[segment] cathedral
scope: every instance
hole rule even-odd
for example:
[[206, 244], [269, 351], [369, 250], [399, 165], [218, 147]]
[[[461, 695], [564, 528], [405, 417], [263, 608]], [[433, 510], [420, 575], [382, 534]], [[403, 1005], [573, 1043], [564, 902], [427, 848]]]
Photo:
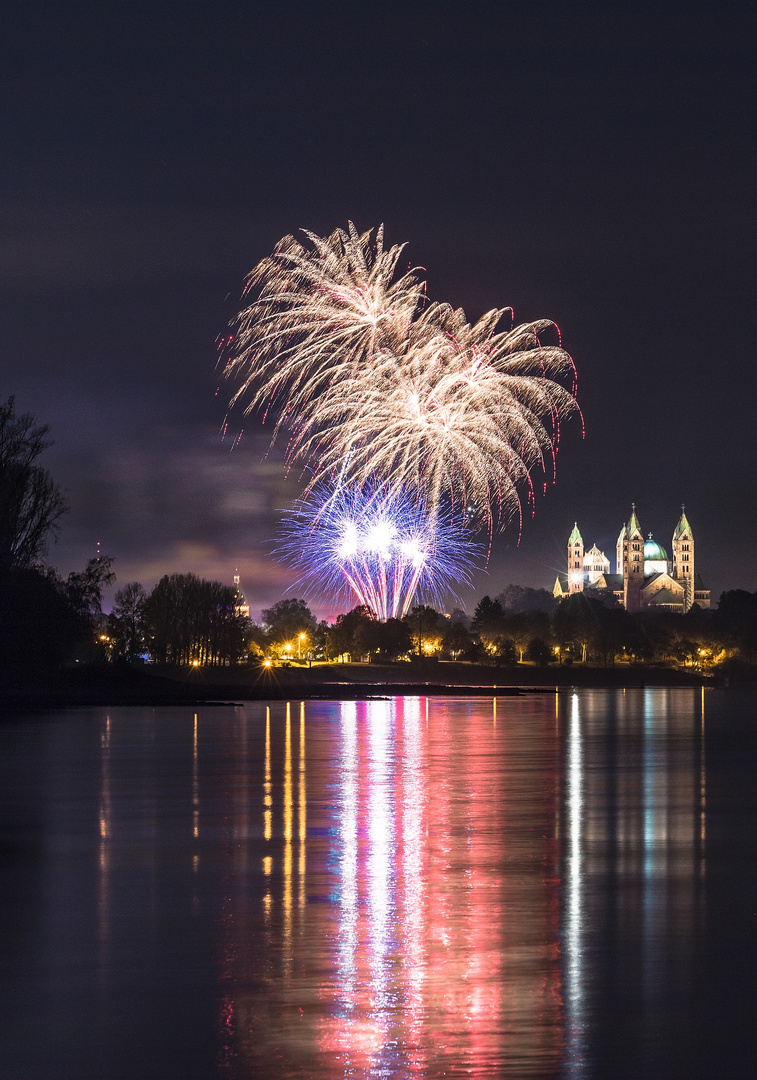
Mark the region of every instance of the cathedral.
[[601, 597], [608, 590], [628, 612], [656, 608], [685, 614], [695, 603], [702, 608], [710, 608], [710, 591], [704, 588], [701, 578], [695, 571], [694, 537], [683, 507], [672, 537], [671, 559], [662, 546], [653, 541], [651, 532], [645, 542], [633, 503], [631, 518], [622, 527], [616, 544], [616, 572], [612, 574], [610, 561], [596, 545], [585, 551], [582, 538], [576, 522], [568, 540], [568, 572], [564, 579], [558, 576], [552, 593], [559, 599], [578, 592]]

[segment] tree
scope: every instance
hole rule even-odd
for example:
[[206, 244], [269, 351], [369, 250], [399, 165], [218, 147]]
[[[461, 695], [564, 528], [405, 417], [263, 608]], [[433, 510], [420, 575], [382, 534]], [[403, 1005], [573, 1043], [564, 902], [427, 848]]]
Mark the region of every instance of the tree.
[[535, 635], [532, 626], [531, 618], [524, 614], [506, 615], [503, 619], [503, 638], [507, 639], [511, 644], [519, 662], [523, 661], [525, 653], [531, 639]]
[[437, 652], [441, 648], [444, 628], [442, 622], [447, 621], [430, 605], [418, 604], [412, 608], [403, 620], [412, 635], [413, 648], [418, 657], [431, 652]]
[[140, 582], [131, 582], [116, 592], [113, 609], [108, 620], [108, 632], [112, 642], [113, 655], [132, 662], [140, 657], [145, 648], [144, 606], [147, 594]]
[[721, 593], [717, 611], [717, 625], [723, 640], [729, 648], [739, 653], [744, 660], [753, 660], [757, 655], [757, 592], [751, 594], [745, 590], [732, 590]]
[[68, 510], [61, 494], [48, 472], [36, 463], [37, 457], [52, 444], [46, 438], [49, 428], [45, 425], [37, 427], [31, 414], [16, 415], [12, 395], [0, 408], [0, 570], [36, 567], [47, 550], [49, 537], [56, 538], [59, 530], [58, 519]]
[[451, 656], [454, 661], [461, 653], [465, 653], [471, 647], [471, 636], [464, 623], [460, 620], [453, 618], [448, 625], [445, 630], [442, 642], [442, 647], [443, 651]]
[[552, 657], [552, 653], [549, 645], [542, 637], [536, 636], [531, 639], [528, 644], [525, 655], [526, 659], [538, 665], [543, 666], [547, 665]]
[[364, 619], [357, 625], [353, 637], [357, 655], [378, 654], [383, 660], [390, 660], [409, 652], [412, 645], [412, 637], [407, 626], [403, 621], [391, 617], [384, 621], [373, 619]]
[[504, 588], [497, 598], [504, 610], [509, 614], [528, 614], [539, 612], [549, 615], [554, 610], [556, 601], [552, 593], [545, 589], [520, 586], [511, 584]]
[[476, 633], [487, 633], [494, 634], [501, 630], [504, 617], [504, 610], [499, 600], [492, 600], [488, 595], [483, 597], [475, 608], [471, 628]]
[[271, 608], [262, 610], [262, 619], [267, 629], [271, 643], [280, 644], [287, 642], [296, 642], [300, 634], [311, 635], [316, 629], [318, 623], [303, 599], [289, 598], [275, 603]]
[[54, 573], [43, 573], [35, 569], [18, 569], [0, 573], [0, 669], [14, 669], [22, 665], [35, 665], [45, 668], [53, 667], [69, 659], [80, 643], [90, 637], [89, 630], [71, 605], [60, 580]]
[[570, 643], [580, 646], [581, 661], [586, 662], [590, 648], [596, 647], [600, 639], [603, 616], [607, 610], [601, 601], [579, 592], [562, 599], [557, 606], [552, 618], [556, 641], [563, 651], [570, 648]]
[[82, 618], [89, 620], [93, 628], [102, 615], [103, 588], [115, 582], [116, 576], [111, 570], [114, 561], [113, 557], [101, 556], [89, 560], [81, 573], [72, 571], [65, 582], [65, 590], [72, 605]]
[[505, 624], [505, 613], [499, 600], [492, 600], [487, 594], [476, 606], [471, 626], [473, 633], [477, 635], [489, 656], [499, 656], [504, 644], [506, 631]]
[[313, 659], [325, 659], [327, 652], [327, 637], [329, 626], [326, 620], [320, 620], [311, 635], [309, 643], [310, 647], [310, 654]]
[[372, 623], [377, 622], [374, 613], [365, 605], [358, 605], [349, 612], [338, 615], [333, 625], [328, 630], [326, 634], [326, 650], [329, 658], [334, 659], [345, 654], [364, 655], [359, 651], [363, 643], [358, 638], [358, 631], [364, 623]]
[[249, 631], [249, 620], [238, 612], [236, 588], [221, 583], [203, 580], [192, 574], [164, 575], [144, 602], [144, 615], [150, 654], [157, 662], [183, 665], [195, 663], [217, 665], [234, 664], [243, 656]]

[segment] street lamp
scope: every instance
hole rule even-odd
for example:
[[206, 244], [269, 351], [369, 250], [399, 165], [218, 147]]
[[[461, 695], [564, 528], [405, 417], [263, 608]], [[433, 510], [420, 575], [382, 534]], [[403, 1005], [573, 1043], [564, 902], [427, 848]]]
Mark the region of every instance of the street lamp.
[[305, 633], [300, 633], [298, 639], [298, 659], [301, 659], [301, 648], [302, 642], [306, 635]]

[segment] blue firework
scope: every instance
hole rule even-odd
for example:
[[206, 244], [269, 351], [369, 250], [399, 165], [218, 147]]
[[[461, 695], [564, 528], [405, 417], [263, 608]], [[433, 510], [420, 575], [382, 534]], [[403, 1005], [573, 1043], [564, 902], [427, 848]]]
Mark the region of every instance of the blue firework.
[[284, 513], [279, 549], [282, 559], [298, 573], [298, 583], [311, 593], [324, 591], [348, 597], [351, 593], [358, 603], [368, 606], [380, 619], [404, 617], [415, 597], [437, 603], [458, 584], [469, 584], [472, 571], [484, 561], [482, 547], [472, 543], [470, 529], [454, 520], [451, 513], [442, 509], [432, 514], [416, 496], [382, 486], [339, 486], [334, 490], [322, 482]]

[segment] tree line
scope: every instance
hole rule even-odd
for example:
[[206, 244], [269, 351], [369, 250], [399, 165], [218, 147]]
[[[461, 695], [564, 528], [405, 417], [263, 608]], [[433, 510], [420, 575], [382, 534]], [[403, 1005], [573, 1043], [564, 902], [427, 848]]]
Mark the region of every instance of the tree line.
[[36, 460], [49, 445], [46, 426], [38, 426], [30, 415], [16, 415], [13, 397], [0, 406], [0, 667], [28, 661], [51, 665], [75, 658], [99, 658], [134, 663], [145, 657], [159, 664], [224, 666], [251, 660], [289, 662], [308, 660], [368, 659], [382, 661], [430, 657], [501, 665], [639, 662], [711, 665], [733, 658], [757, 664], [757, 594], [739, 590], [722, 593], [717, 610], [703, 611], [695, 605], [686, 615], [657, 611], [627, 612], [613, 601], [578, 593], [556, 602], [548, 591], [509, 585], [496, 597], [484, 596], [470, 618], [458, 608], [448, 615], [419, 603], [402, 619], [380, 620], [364, 605], [338, 615], [332, 624], [316, 620], [304, 599], [287, 598], [262, 611], [257, 624], [244, 615], [240, 596], [234, 587], [188, 574], [166, 574], [149, 593], [139, 582], [129, 582], [116, 592], [112, 611], [106, 618], [102, 611], [103, 589], [114, 581], [113, 559], [101, 556], [64, 578], [41, 562], [67, 508], [54, 482]]

